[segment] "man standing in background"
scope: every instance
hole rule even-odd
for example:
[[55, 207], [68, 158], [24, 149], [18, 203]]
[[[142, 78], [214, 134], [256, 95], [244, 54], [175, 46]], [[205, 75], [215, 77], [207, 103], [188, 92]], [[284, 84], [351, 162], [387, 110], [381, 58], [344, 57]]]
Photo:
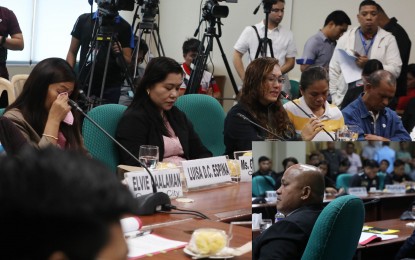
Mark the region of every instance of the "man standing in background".
[[[297, 50], [294, 42], [293, 33], [280, 25], [284, 15], [285, 0], [280, 0], [275, 4], [273, 5], [267, 21], [268, 29], [267, 38], [272, 40], [272, 50], [275, 58], [278, 59], [281, 70], [285, 80], [282, 90], [290, 94], [290, 84], [287, 73], [293, 69], [295, 64], [295, 57], [297, 54]], [[253, 26], [246, 27], [242, 33], [234, 46], [233, 63], [238, 74], [242, 81], [244, 80], [245, 70], [242, 58], [247, 51], [249, 55], [249, 62], [258, 57], [255, 57], [260, 41], [265, 36], [265, 19], [259, 23]], [[269, 45], [267, 45], [267, 53], [262, 55], [269, 57], [271, 56]]]
[[[18, 21], [13, 11], [12, 11], [7, 8], [0, 6], [0, 76], [6, 79], [10, 79], [6, 65], [7, 58], [7, 54], [8, 50], [23, 50], [24, 46], [24, 42], [22, 32], [19, 25]], [[7, 106], [7, 93], [3, 92], [0, 99], [0, 107], [4, 107]]]

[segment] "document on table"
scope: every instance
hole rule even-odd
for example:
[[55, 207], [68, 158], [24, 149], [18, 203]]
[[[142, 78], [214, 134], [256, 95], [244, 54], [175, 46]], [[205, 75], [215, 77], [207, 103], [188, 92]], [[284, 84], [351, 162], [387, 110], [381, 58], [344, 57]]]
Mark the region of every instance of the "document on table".
[[361, 245], [365, 245], [373, 241], [380, 241], [387, 240], [391, 239], [398, 238], [398, 235], [385, 235], [370, 233], [366, 232], [362, 232], [359, 240], [359, 244]]
[[180, 241], [172, 240], [153, 234], [149, 234], [147, 235], [141, 236], [133, 238], [127, 239], [127, 243], [129, 251], [128, 256], [130, 258], [138, 258], [146, 256], [152, 254], [156, 254], [185, 247], [189, 243]]
[[354, 55], [351, 50], [349, 50], [337, 49], [337, 50], [339, 54], [340, 67], [342, 71], [343, 76], [347, 84], [348, 83], [349, 83], [357, 81], [361, 79], [361, 77], [362, 69], [356, 65], [356, 59], [357, 59]]

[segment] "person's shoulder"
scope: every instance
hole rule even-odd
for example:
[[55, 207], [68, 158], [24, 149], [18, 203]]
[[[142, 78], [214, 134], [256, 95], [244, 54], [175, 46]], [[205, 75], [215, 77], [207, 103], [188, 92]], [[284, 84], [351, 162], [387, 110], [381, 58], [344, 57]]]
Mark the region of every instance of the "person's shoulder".
[[14, 119], [19, 119], [23, 118], [23, 116], [21, 112], [18, 108], [13, 108], [11, 109], [6, 111], [3, 115], [4, 116], [10, 119], [16, 118]]

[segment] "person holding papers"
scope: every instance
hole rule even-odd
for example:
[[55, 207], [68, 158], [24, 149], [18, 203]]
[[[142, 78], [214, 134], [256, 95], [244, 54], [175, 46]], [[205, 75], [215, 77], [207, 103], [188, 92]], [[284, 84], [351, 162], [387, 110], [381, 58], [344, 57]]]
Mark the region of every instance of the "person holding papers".
[[[136, 91], [133, 101], [123, 115], [118, 125], [116, 135], [116, 139], [133, 154], [138, 156], [141, 145], [153, 145], [159, 147], [159, 161], [170, 162], [177, 164], [184, 160], [204, 158], [213, 156], [212, 154], [202, 143], [191, 123], [187, 118], [184, 113], [173, 105], [179, 96], [179, 90], [183, 80], [183, 71], [180, 65], [175, 60], [165, 57], [158, 57], [152, 59], [147, 66], [141, 81]], [[139, 166], [136, 160], [120, 149], [120, 163], [128, 165]]]
[[[377, 19], [378, 10], [376, 1], [366, 0], [361, 2], [359, 8], [359, 12], [357, 16], [360, 26], [352, 29], [348, 31], [339, 39], [329, 66], [330, 70], [330, 92], [333, 104], [340, 106], [348, 89], [355, 86], [354, 82], [360, 78], [353, 80], [348, 77], [353, 73], [362, 69], [369, 59], [378, 59], [383, 65], [385, 70], [389, 71], [397, 78], [400, 74], [402, 63], [397, 43], [395, 38], [391, 33], [387, 32], [379, 27]], [[342, 60], [344, 54], [339, 50], [342, 50], [355, 56], [355, 61], [349, 64], [347, 68]]]
[[277, 191], [277, 210], [286, 216], [284, 218], [275, 223], [254, 240], [252, 245], [253, 257], [254, 260], [261, 259], [300, 259], [304, 251], [313, 227], [323, 207], [322, 206], [324, 194], [324, 178], [321, 172], [314, 166], [303, 164], [297, 164], [288, 168], [283, 175], [281, 182], [281, 186]]
[[116, 260], [127, 259], [128, 248], [121, 228], [120, 219], [127, 214], [135, 216], [137, 209], [137, 204], [131, 193], [104, 165], [77, 152], [65, 151], [51, 147], [39, 150], [30, 147], [15, 157], [0, 157], [0, 202], [2, 206], [0, 213], [1, 244], [0, 259], [47, 259], [51, 260], [66, 259], [107, 259]]
[[[239, 102], [231, 108], [226, 117], [224, 125], [224, 141], [226, 148], [225, 154], [232, 158], [234, 151], [252, 150], [252, 141], [262, 141], [267, 139], [282, 140], [282, 141], [299, 139], [296, 134], [295, 130], [287, 115], [282, 103], [281, 89], [285, 80], [283, 76], [278, 62], [275, 58], [265, 57], [261, 57], [251, 62], [246, 69], [243, 86], [239, 98]], [[322, 126], [318, 119], [312, 118], [304, 127], [301, 132], [301, 139], [306, 140], [312, 140], [317, 133], [316, 129]]]
[[[327, 100], [329, 88], [329, 84], [327, 72], [323, 67], [310, 67], [302, 73], [300, 81], [300, 90], [302, 97], [287, 103], [284, 106], [290, 120], [293, 124], [298, 135], [301, 134], [302, 130], [311, 120], [316, 120], [324, 126], [316, 129], [317, 133], [311, 141], [335, 141], [335, 132], [344, 126], [343, 116], [340, 110], [334, 105], [329, 104]], [[324, 128], [327, 132], [323, 131]]]
[[397, 116], [396, 112], [387, 107], [395, 94], [396, 86], [396, 78], [389, 72], [385, 70], [379, 70], [371, 74], [365, 87], [365, 92], [356, 100], [351, 103], [345, 108], [342, 111], [346, 125], [358, 125], [358, 140], [391, 141], [410, 141], [411, 139], [409, 135], [403, 126], [401, 119]]
[[351, 183], [350, 187], [365, 187], [369, 192], [370, 188], [376, 188], [376, 191], [380, 189], [379, 177], [378, 179], [377, 173], [379, 168], [379, 164], [374, 160], [366, 160], [364, 163], [363, 172], [354, 175], [352, 179], [351, 178]]

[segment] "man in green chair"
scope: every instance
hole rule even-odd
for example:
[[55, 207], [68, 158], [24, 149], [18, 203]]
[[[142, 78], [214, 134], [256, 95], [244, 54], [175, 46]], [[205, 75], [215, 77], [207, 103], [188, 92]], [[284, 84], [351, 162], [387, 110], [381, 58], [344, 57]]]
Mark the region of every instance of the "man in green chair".
[[315, 222], [321, 212], [325, 186], [324, 185], [324, 178], [321, 172], [314, 166], [303, 164], [296, 164], [287, 169], [282, 178], [281, 182], [281, 186], [277, 191], [277, 210], [285, 215], [285, 218], [279, 221], [263, 232], [258, 238], [253, 241], [253, 259], [300, 259], [303, 253]]

